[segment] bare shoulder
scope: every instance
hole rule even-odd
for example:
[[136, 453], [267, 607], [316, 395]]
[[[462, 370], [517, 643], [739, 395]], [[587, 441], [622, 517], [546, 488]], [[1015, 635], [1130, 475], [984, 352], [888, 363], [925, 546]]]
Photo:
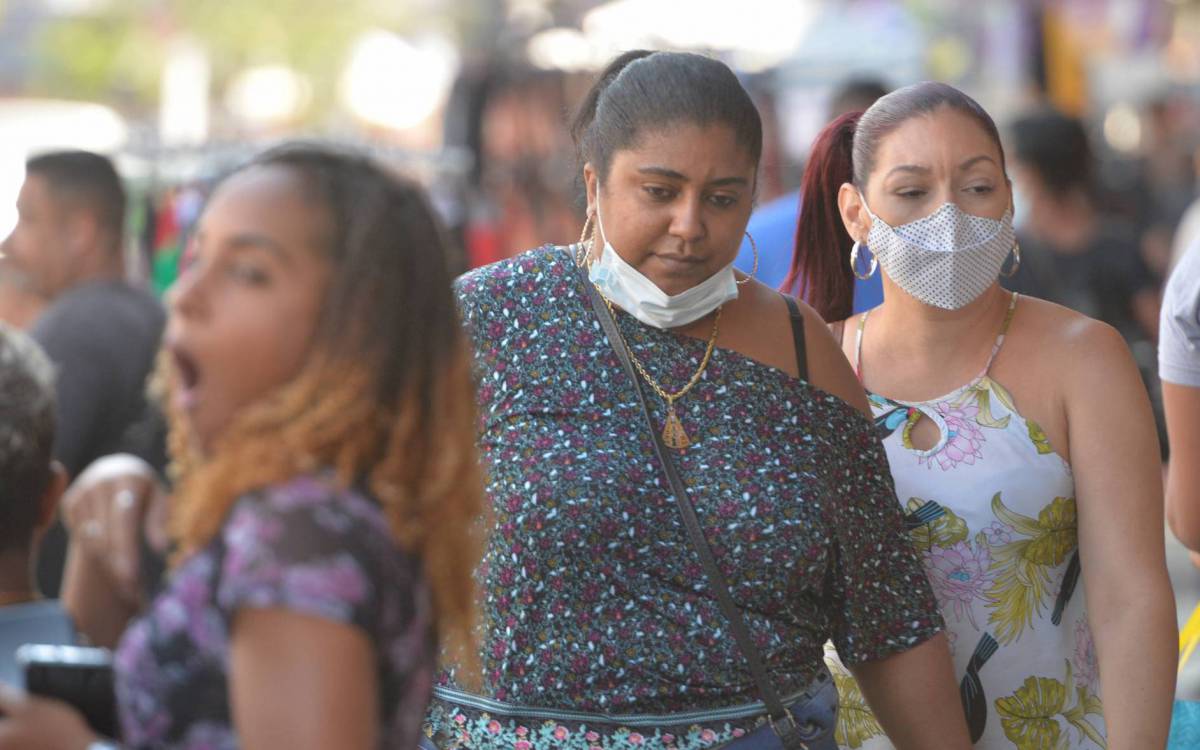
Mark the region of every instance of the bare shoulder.
[[[743, 353], [767, 364], [796, 375], [796, 361], [787, 305], [783, 294], [756, 281], [751, 281], [741, 287], [737, 305], [731, 306], [722, 322], [722, 330], [738, 331]], [[806, 349], [805, 355], [809, 383], [839, 398], [865, 414], [870, 414], [865, 394], [834, 337], [818, 313], [802, 301], [796, 300], [803, 318]]]
[[1042, 351], [1058, 352], [1056, 359], [1058, 367], [1091, 366], [1106, 363], [1115, 363], [1130, 357], [1128, 348], [1123, 338], [1112, 326], [1055, 303], [1032, 297], [1022, 297], [1020, 303], [1021, 316], [1025, 318], [1021, 327], [1023, 335], [1034, 340]]
[[826, 324], [817, 312], [804, 302], [797, 301], [805, 320], [805, 330], [809, 368], [809, 380], [813, 385], [838, 397], [867, 416], [871, 415], [864, 389], [854, 373], [831, 326]]
[[1018, 345], [1030, 355], [1025, 362], [1040, 361], [1052, 368], [1057, 380], [1063, 384], [1063, 395], [1070, 399], [1071, 393], [1093, 397], [1111, 388], [1142, 387], [1132, 354], [1120, 333], [1110, 325], [1048, 301], [1030, 297], [1022, 297], [1020, 310], [1023, 318], [1019, 330], [1024, 341]]

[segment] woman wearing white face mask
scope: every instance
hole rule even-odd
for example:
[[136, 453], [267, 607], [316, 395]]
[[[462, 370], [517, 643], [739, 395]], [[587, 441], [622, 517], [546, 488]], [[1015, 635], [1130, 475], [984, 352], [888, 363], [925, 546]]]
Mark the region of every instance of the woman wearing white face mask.
[[[1007, 293], [997, 283], [1003, 268], [1021, 262], [1012, 227], [1011, 191], [997, 130], [990, 117], [972, 99], [945, 84], [923, 83], [890, 93], [865, 112], [834, 120], [818, 138], [810, 157], [794, 264], [805, 271], [800, 291], [830, 322], [867, 391], [916, 547], [924, 561], [948, 627], [964, 711], [976, 748], [1161, 748], [1166, 742], [1174, 680], [1175, 613], [1165, 562], [1158, 447], [1149, 404], [1130, 354], [1114, 329], [1056, 305]], [[852, 278], [882, 271], [884, 304], [849, 321]], [[892, 746], [865, 713], [841, 727], [845, 747], [876, 749]], [[844, 673], [837, 679], [845, 709], [857, 702], [854, 681]]]
[[691, 54], [633, 52], [616, 59], [586, 98], [575, 124], [588, 200], [588, 223], [578, 246], [546, 247], [468, 274], [458, 283], [460, 305], [475, 345], [480, 387], [481, 443], [496, 518], [483, 564], [482, 690], [466, 693], [451, 676], [437, 689], [426, 729], [438, 748], [712, 748], [831, 748], [836, 693], [823, 664], [822, 644], [831, 637], [843, 648], [881, 718], [901, 748], [967, 748], [962, 715], [944, 709], [958, 700], [935, 602], [907, 537], [863, 393], [816, 313], [731, 270], [751, 210], [762, 137], [758, 113], [731, 71], [717, 61]]

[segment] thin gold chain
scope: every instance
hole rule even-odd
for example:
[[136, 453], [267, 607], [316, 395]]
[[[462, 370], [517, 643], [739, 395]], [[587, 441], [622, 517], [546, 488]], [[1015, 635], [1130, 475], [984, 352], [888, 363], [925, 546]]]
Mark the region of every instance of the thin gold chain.
[[[629, 353], [632, 362], [639, 373], [659, 396], [665, 400], [670, 405], [690, 391], [699, 381], [710, 361], [719, 332], [719, 323], [723, 305], [717, 308], [713, 323], [712, 331], [708, 340], [705, 353], [698, 368], [683, 388], [673, 393], [667, 392], [647, 371], [640, 362], [618, 327], [618, 334], [621, 338], [621, 342]], [[615, 321], [616, 317], [612, 302], [597, 287], [597, 291], [604, 301]]]

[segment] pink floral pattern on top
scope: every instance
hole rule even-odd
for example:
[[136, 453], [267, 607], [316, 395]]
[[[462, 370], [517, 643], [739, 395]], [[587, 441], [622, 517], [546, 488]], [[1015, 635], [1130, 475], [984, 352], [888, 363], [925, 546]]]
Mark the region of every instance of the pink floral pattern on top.
[[982, 447], [985, 440], [983, 431], [975, 420], [979, 410], [976, 404], [958, 404], [951, 402], [939, 402], [934, 406], [943, 419], [948, 432], [944, 445], [930, 456], [920, 458], [919, 463], [927, 464], [931, 467], [935, 461], [942, 470], [947, 471], [953, 469], [960, 464], [972, 465], [983, 456]]
[[982, 597], [991, 580], [989, 572], [990, 556], [987, 545], [976, 548], [964, 540], [947, 547], [935, 548], [925, 553], [924, 559], [931, 584], [944, 612], [953, 614], [956, 620], [968, 619], [977, 628], [973, 612], [973, 603]]
[[395, 544], [380, 505], [362, 493], [336, 487], [328, 476], [313, 474], [240, 498], [210, 545], [187, 560], [174, 573], [146, 613], [127, 629], [116, 654], [116, 688], [124, 744], [131, 748], [194, 748], [198, 750], [221, 750], [239, 747], [230, 712], [228, 679], [230, 624], [236, 612], [248, 608], [278, 608], [351, 625], [366, 634], [375, 648], [378, 677], [381, 748], [415, 748], [423, 714], [431, 692], [436, 650], [429, 593], [418, 560]]

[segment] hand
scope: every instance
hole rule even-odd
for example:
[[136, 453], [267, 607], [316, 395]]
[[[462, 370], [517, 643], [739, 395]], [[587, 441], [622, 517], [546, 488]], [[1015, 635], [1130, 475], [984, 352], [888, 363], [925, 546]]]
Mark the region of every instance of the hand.
[[15, 687], [0, 682], [0, 750], [85, 750], [89, 744], [100, 739], [86, 724], [81, 714], [69, 705], [57, 700], [32, 696]]
[[159, 484], [156, 474], [146, 462], [129, 454], [116, 454], [99, 459], [88, 466], [70, 486], [61, 503], [64, 522], [71, 533], [72, 544], [78, 544], [90, 560], [104, 568], [118, 595], [127, 603], [140, 602], [140, 541], [145, 531], [149, 541], [165, 546], [163, 529], [159, 528], [162, 514], [155, 511], [165, 507], [165, 491]]

